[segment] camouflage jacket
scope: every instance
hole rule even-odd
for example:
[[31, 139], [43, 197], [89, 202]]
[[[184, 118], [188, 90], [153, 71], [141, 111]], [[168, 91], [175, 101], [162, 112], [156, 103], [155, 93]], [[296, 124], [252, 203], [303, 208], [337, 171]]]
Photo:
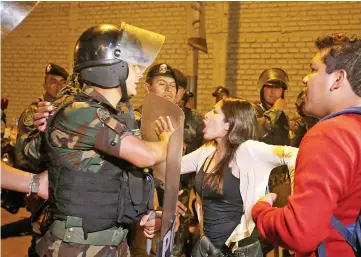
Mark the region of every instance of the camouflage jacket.
[[265, 117], [266, 121], [264, 127], [259, 126], [259, 140], [268, 144], [279, 145], [290, 145], [289, 134], [289, 126], [287, 117], [284, 112], [276, 110], [270, 109], [267, 110], [261, 103], [254, 104], [257, 114], [257, 118]]
[[103, 161], [102, 155], [119, 156], [121, 141], [125, 136], [132, 134], [123, 123], [111, 117], [108, 108], [112, 108], [115, 113], [123, 113], [122, 109], [110, 107], [112, 106], [104, 97], [91, 87], [84, 86], [82, 92], [96, 100], [108, 106], [107, 108], [92, 105], [87, 102], [74, 102], [67, 106], [58, 113], [49, 128], [50, 132], [50, 140], [52, 145], [58, 148], [59, 153], [65, 158], [69, 165], [76, 169], [88, 172], [96, 172], [102, 167]]
[[29, 161], [26, 156], [27, 156], [25, 149], [25, 147], [29, 139], [33, 137], [38, 135], [38, 129], [34, 126], [33, 121], [33, 116], [36, 112], [37, 108], [37, 104], [41, 101], [54, 101], [48, 94], [44, 93], [38, 100], [32, 103], [27, 107], [25, 109], [20, 116], [18, 122], [17, 131], [17, 135], [15, 147], [15, 167], [24, 170], [34, 173], [42, 172], [46, 168], [44, 160], [40, 161], [41, 160], [37, 159], [39, 161]]
[[[34, 166], [38, 166], [41, 165], [46, 166], [45, 164], [47, 161], [47, 155], [42, 152], [43, 146], [42, 134], [33, 125], [33, 118], [31, 121], [32, 130], [20, 137], [18, 148], [20, 153], [21, 150], [23, 156], [23, 160], [27, 163], [33, 163]], [[74, 96], [80, 92], [80, 88], [75, 88], [71, 83], [61, 90], [58, 94], [56, 99], [51, 103], [56, 107], [72, 100], [73, 100]], [[32, 106], [33, 110], [31, 117], [36, 111], [36, 106], [38, 102]], [[57, 110], [55, 109], [51, 115]], [[44, 99], [46, 101], [50, 99]], [[42, 101], [43, 99], [38, 99]]]
[[290, 133], [291, 145], [295, 147], [299, 147], [300, 144], [303, 137], [309, 129], [315, 125], [318, 121], [318, 119], [313, 117], [302, 117], [300, 116], [291, 120], [290, 121]]
[[197, 149], [204, 143], [202, 130], [203, 128], [203, 124], [202, 115], [201, 115], [195, 110], [185, 107], [182, 108], [182, 109], [185, 115], [184, 128], [184, 141], [186, 149], [185, 150], [185, 154], [187, 154], [196, 150]]

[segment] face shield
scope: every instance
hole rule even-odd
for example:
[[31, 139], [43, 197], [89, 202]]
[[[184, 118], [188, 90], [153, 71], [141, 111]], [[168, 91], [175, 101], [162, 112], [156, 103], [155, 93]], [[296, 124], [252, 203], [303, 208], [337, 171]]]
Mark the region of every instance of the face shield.
[[5, 36], [17, 27], [28, 15], [39, 2], [40, 1], [24, 1], [20, 2], [16, 1], [0, 1], [1, 21], [1, 36], [3, 37]]
[[116, 59], [119, 59], [131, 64], [137, 65], [142, 73], [153, 63], [159, 52], [165, 40], [165, 36], [143, 29], [127, 24], [123, 22], [121, 26], [122, 35], [114, 51], [114, 55]]

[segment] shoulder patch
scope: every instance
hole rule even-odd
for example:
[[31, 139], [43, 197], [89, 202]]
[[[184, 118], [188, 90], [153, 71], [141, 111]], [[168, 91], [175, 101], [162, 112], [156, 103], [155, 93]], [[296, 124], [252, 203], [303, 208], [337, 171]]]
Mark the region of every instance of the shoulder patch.
[[33, 108], [29, 108], [29, 109], [25, 111], [22, 121], [25, 126], [33, 126], [33, 116], [35, 112]]
[[97, 111], [97, 115], [100, 120], [100, 121], [104, 123], [104, 121], [110, 117], [111, 117], [110, 112], [107, 110], [103, 108], [98, 108]]

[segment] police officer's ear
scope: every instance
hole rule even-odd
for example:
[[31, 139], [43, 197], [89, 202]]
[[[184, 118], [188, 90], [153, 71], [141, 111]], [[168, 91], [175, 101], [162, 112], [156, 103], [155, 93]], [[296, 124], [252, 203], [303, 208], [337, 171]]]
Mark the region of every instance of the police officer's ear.
[[146, 81], [144, 84], [144, 88], [147, 94], [148, 94], [152, 93], [150, 91], [150, 86], [151, 88], [150, 83], [149, 85]]
[[342, 69], [343, 70], [338, 70], [336, 71], [332, 74], [333, 78], [332, 78], [334, 82], [333, 83], [330, 88], [330, 90], [331, 92], [338, 89], [343, 85], [346, 80], [347, 82], [347, 73], [346, 71]]

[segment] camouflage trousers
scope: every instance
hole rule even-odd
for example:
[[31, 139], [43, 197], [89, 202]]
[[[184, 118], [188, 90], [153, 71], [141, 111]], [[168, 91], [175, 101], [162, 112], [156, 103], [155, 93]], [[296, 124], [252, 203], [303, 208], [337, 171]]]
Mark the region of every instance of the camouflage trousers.
[[106, 246], [84, 245], [80, 244], [63, 242], [63, 241], [56, 237], [48, 230], [42, 238], [38, 240], [36, 246], [36, 250], [40, 257], [130, 257], [130, 252], [126, 240], [120, 243], [117, 247], [113, 246]]

